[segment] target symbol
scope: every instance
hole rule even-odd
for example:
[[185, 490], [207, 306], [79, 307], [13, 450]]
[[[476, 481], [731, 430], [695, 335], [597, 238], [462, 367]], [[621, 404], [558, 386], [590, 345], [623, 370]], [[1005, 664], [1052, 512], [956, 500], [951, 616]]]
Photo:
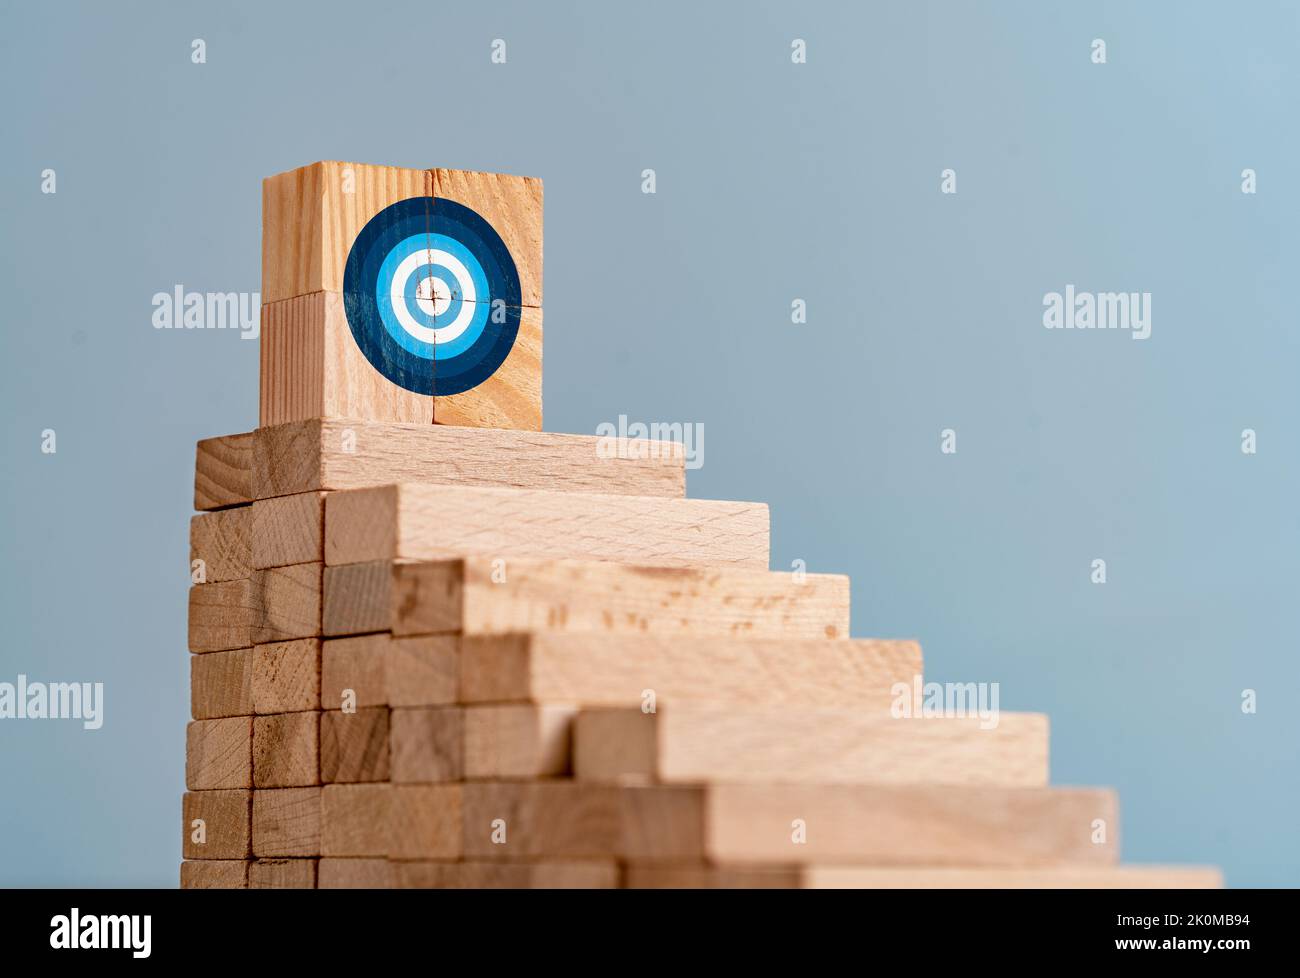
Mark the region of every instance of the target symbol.
[[344, 274], [345, 313], [354, 339], [370, 363], [394, 383], [415, 393], [449, 395], [471, 390], [492, 375], [506, 359], [515, 341], [519, 324], [520, 287], [515, 263], [500, 236], [478, 213], [459, 203], [441, 198], [418, 197], [399, 201], [376, 214], [363, 228], [351, 246]]

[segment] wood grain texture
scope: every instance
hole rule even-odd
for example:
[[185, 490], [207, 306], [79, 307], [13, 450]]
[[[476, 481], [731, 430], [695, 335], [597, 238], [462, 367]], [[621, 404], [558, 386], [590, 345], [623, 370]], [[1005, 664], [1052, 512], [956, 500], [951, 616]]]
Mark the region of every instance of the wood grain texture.
[[388, 649], [393, 640], [388, 633], [376, 634], [326, 640], [323, 645], [322, 660], [322, 704], [327, 709], [341, 709], [345, 707], [365, 708], [388, 705], [385, 669]]
[[252, 792], [248, 790], [209, 790], [185, 792], [182, 801], [182, 854], [185, 859], [220, 860], [245, 860], [251, 856], [251, 818]]
[[502, 704], [473, 706], [464, 709], [464, 776], [469, 779], [527, 779], [564, 776], [570, 773], [572, 756], [571, 746], [573, 722], [577, 709], [567, 705]]
[[321, 851], [321, 787], [300, 787], [276, 789], [261, 789], [253, 791], [252, 814], [252, 853], [259, 857], [317, 857]]
[[1046, 715], [1000, 712], [996, 726], [987, 729], [979, 718], [892, 718], [887, 712], [869, 713], [860, 710], [777, 707], [720, 707], [714, 704], [664, 701], [653, 714], [636, 707], [584, 709], [574, 724], [574, 773], [579, 779], [605, 781], [629, 780], [668, 783], [742, 782], [751, 783], [996, 785], [1007, 787], [1043, 787], [1048, 781], [1048, 721]]
[[199, 653], [251, 647], [254, 615], [254, 603], [251, 580], [241, 580], [195, 585], [190, 588], [188, 612], [188, 642], [190, 651]]
[[321, 641], [315, 637], [255, 646], [252, 652], [252, 712], [264, 715], [308, 711], [321, 709]]
[[320, 713], [316, 711], [256, 716], [253, 720], [253, 785], [258, 788], [274, 788], [312, 786], [320, 784], [319, 747], [319, 731]]
[[252, 787], [252, 720], [249, 716], [222, 719], [196, 720], [189, 723], [186, 736], [186, 785], [191, 791], [247, 788]]
[[864, 711], [887, 710], [893, 698], [891, 688], [897, 681], [909, 684], [923, 671], [920, 645], [910, 640], [755, 639], [712, 636], [538, 632], [530, 634], [467, 637], [462, 640], [462, 697], [465, 702], [543, 702], [639, 707], [646, 689], [665, 701], [709, 701], [717, 704], [857, 708]]
[[465, 726], [464, 711], [457, 706], [394, 708], [391, 719], [392, 781], [398, 783], [435, 783], [460, 781], [465, 775]]
[[280, 567], [255, 570], [251, 579], [251, 596], [253, 608], [251, 635], [253, 644], [263, 644], [321, 635], [322, 617], [322, 565], [319, 561]]
[[288, 859], [257, 859], [249, 866], [249, 889], [316, 889], [317, 860], [304, 858]]
[[[436, 370], [434, 380], [433, 419], [436, 424], [494, 429], [517, 429], [530, 432], [540, 432], [543, 422], [542, 380], [543, 330], [543, 310], [537, 307], [522, 307], [517, 310], [519, 317], [515, 339], [505, 360], [490, 376], [471, 389], [453, 394], [439, 393]], [[487, 329], [494, 328], [490, 320]]]
[[221, 510], [198, 514], [190, 519], [190, 557], [192, 573], [197, 559], [203, 562], [203, 583], [212, 583], [249, 578], [252, 568], [252, 506], [240, 506]]
[[781, 867], [630, 864], [625, 871], [625, 886], [635, 889], [746, 889], [750, 888], [853, 889], [1209, 889], [1222, 887], [1222, 874], [1212, 867], [1143, 866], [1136, 865], [1105, 867], [1069, 866], [1021, 869], [939, 867], [802, 866]]
[[431, 706], [455, 703], [459, 696], [461, 638], [454, 636], [435, 636], [431, 635], [392, 639], [386, 648], [384, 678], [388, 704], [393, 707]]
[[323, 561], [324, 521], [324, 493], [316, 491], [258, 500], [251, 507], [251, 567], [259, 569]]
[[183, 860], [180, 872], [180, 889], [246, 889], [248, 885], [248, 872], [249, 862], [245, 860]]
[[198, 720], [247, 716], [253, 713], [252, 680], [253, 649], [235, 649], [190, 657], [191, 677], [191, 712], [193, 719]]
[[683, 498], [685, 494], [685, 459], [679, 442], [608, 439], [593, 436], [417, 424], [376, 423], [358, 420], [313, 420], [260, 428], [252, 448], [253, 485], [258, 499], [322, 490], [345, 490], [408, 482], [473, 487], [533, 489]]
[[337, 292], [316, 292], [262, 305], [261, 315], [260, 360], [260, 423], [262, 427], [315, 418], [349, 418], [431, 425], [434, 419], [434, 398], [428, 394], [418, 394], [392, 382], [371, 364], [354, 339], [346, 314], [344, 296]]
[[453, 860], [461, 858], [464, 851], [462, 798], [463, 784], [441, 784], [437, 785], [393, 785], [391, 799], [389, 857], [398, 860]]
[[325, 561], [333, 565], [397, 558], [432, 561], [480, 554], [505, 561], [502, 571], [508, 577], [510, 558], [607, 560], [656, 567], [724, 566], [766, 569], [769, 558], [769, 521], [767, 505], [757, 503], [509, 489], [466, 488], [411, 483], [330, 493], [326, 503]]
[[508, 560], [504, 582], [495, 583], [493, 562], [485, 558], [468, 558], [462, 561], [394, 564], [392, 631], [399, 636], [442, 631], [478, 635], [543, 630], [616, 633], [802, 638], [847, 638], [849, 627], [849, 579], [838, 575], [808, 575], [798, 584], [791, 574], [734, 568], [687, 569], [635, 567], [605, 562]]
[[321, 858], [318, 864], [317, 886], [321, 889], [389, 889], [395, 886], [394, 872], [391, 864], [386, 858]]
[[199, 440], [196, 447], [194, 506], [196, 510], [212, 510], [251, 503], [255, 496], [252, 484], [252, 457], [254, 433], [248, 432]]
[[329, 857], [383, 857], [388, 855], [390, 832], [390, 794], [393, 789], [388, 783], [374, 784], [343, 784], [327, 785], [322, 788], [322, 855]]
[[392, 862], [395, 888], [403, 889], [610, 889], [619, 887], [621, 876], [619, 866], [613, 861], [548, 861], [525, 863], [457, 862], [422, 861]]
[[322, 713], [320, 721], [320, 773], [322, 784], [389, 781], [390, 763], [389, 736], [389, 711], [387, 707], [369, 707], [349, 712], [338, 710], [329, 710]]
[[343, 636], [386, 631], [391, 628], [393, 571], [391, 561], [374, 561], [323, 568], [323, 589], [322, 631], [325, 636]]

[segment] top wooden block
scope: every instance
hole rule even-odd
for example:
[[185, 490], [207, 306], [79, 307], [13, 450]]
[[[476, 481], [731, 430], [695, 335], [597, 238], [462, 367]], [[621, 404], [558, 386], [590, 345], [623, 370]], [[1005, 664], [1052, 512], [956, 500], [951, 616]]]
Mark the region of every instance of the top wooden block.
[[332, 161], [315, 163], [268, 178], [263, 182], [263, 264], [262, 301], [268, 303], [317, 292], [344, 292], [344, 270], [355, 238], [370, 220], [386, 208], [402, 200], [421, 197], [449, 199], [470, 208], [495, 229], [512, 256], [519, 279], [521, 307], [542, 306], [542, 182], [535, 178], [442, 169], [412, 169]]

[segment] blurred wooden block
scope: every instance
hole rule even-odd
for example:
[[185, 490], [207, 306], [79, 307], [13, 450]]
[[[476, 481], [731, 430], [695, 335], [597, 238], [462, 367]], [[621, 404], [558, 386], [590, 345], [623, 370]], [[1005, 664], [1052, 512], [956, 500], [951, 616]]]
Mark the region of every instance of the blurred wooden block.
[[259, 857], [315, 857], [321, 853], [321, 787], [300, 787], [298, 788], [262, 789], [253, 791], [252, 812], [252, 853]]
[[493, 704], [464, 708], [464, 776], [469, 779], [529, 779], [567, 775], [571, 769], [571, 733], [576, 707], [563, 705]]
[[370, 707], [348, 712], [340, 710], [329, 710], [322, 713], [320, 720], [320, 773], [322, 784], [389, 781], [389, 711], [387, 707]]
[[542, 380], [543, 314], [541, 307], [525, 307], [516, 308], [519, 319], [513, 345], [503, 363], [487, 378], [471, 389], [455, 394], [438, 393], [437, 375], [435, 370], [433, 405], [433, 421], [439, 425], [464, 426], [485, 429], [514, 429], [539, 433], [543, 423]]
[[462, 698], [465, 703], [492, 702], [576, 703], [586, 705], [640, 705], [647, 689], [662, 701], [701, 700], [719, 704], [857, 708], [866, 712], [889, 709], [894, 683], [910, 684], [922, 671], [921, 648], [915, 641], [733, 638], [714, 636], [539, 632], [462, 638]]
[[1043, 787], [1048, 781], [1048, 719], [1042, 714], [999, 713], [997, 726], [985, 730], [981, 718], [894, 718], [884, 711], [774, 707], [722, 707], [709, 703], [665, 702], [652, 714], [635, 707], [583, 709], [574, 725], [574, 774], [580, 780], [676, 783], [737, 782], [756, 783], [997, 785], [1007, 787]]
[[523, 863], [410, 861], [392, 863], [396, 888], [411, 889], [611, 889], [619, 886], [621, 876], [618, 865], [611, 861], [550, 861]]
[[649, 566], [672, 567], [722, 565], [766, 570], [769, 556], [767, 506], [755, 503], [506, 489], [492, 489], [406, 484], [330, 493], [326, 503], [326, 563], [332, 565], [396, 558], [435, 560], [474, 555], [502, 558], [498, 576], [509, 576], [509, 558], [610, 560]]
[[182, 804], [182, 854], [185, 859], [208, 860], [247, 860], [251, 855], [250, 839], [252, 792], [248, 790], [207, 790], [185, 792]]
[[463, 710], [457, 706], [398, 708], [391, 712], [392, 779], [394, 783], [432, 783], [461, 781], [465, 774], [464, 759], [465, 747]]
[[252, 652], [252, 712], [264, 715], [319, 710], [321, 706], [321, 641], [315, 637], [255, 646]]
[[187, 860], [181, 863], [180, 880], [180, 889], [246, 889], [248, 885], [248, 872], [249, 862], [245, 860], [204, 860]]
[[444, 484], [462, 487], [515, 488], [681, 498], [685, 491], [685, 460], [680, 443], [649, 440], [620, 440], [581, 435], [344, 420], [309, 420], [258, 429], [252, 449], [253, 485], [257, 499], [324, 490], [347, 490], [402, 483]]
[[286, 566], [255, 570], [251, 582], [251, 596], [253, 608], [251, 631], [253, 644], [262, 644], [321, 635], [322, 583], [322, 563], [316, 562]]
[[292, 859], [257, 859], [249, 866], [249, 889], [316, 889], [317, 860], [304, 858]]
[[199, 514], [190, 519], [190, 557], [192, 573], [197, 561], [202, 561], [203, 583], [213, 583], [249, 578], [252, 568], [252, 507], [241, 506], [232, 508]]
[[324, 568], [323, 587], [322, 632], [327, 636], [341, 636], [387, 631], [392, 626], [392, 561], [372, 561]]
[[[390, 858], [398, 860], [455, 860], [463, 856], [465, 826], [462, 807], [463, 784], [408, 785], [392, 786], [390, 817]], [[493, 820], [509, 813], [503, 809], [492, 815]], [[484, 831], [492, 831], [485, 822]]]
[[324, 521], [324, 492], [306, 492], [256, 501], [249, 509], [251, 513], [251, 567], [259, 569], [323, 561]]
[[801, 638], [845, 638], [849, 630], [849, 580], [845, 576], [808, 574], [798, 583], [791, 574], [736, 568], [683, 569], [635, 567], [612, 563], [510, 559], [500, 584], [491, 558], [469, 558], [457, 561], [394, 564], [392, 632], [398, 636], [456, 631], [468, 635], [498, 634], [542, 629], [585, 632]]
[[323, 643], [322, 662], [322, 704], [328, 709], [377, 707], [387, 705], [385, 670], [387, 651], [393, 640], [388, 632], [344, 638], [328, 639]]
[[385, 783], [375, 784], [341, 784], [327, 785], [322, 788], [322, 855], [330, 857], [381, 857], [389, 855], [390, 822], [389, 811], [391, 786]]
[[186, 739], [186, 785], [191, 791], [246, 788], [252, 787], [252, 719], [247, 716], [226, 719], [196, 720], [188, 723]]
[[750, 888], [853, 889], [1213, 889], [1223, 886], [1220, 871], [1209, 867], [1122, 866], [1104, 867], [1070, 866], [1043, 868], [891, 867], [856, 866], [787, 866], [781, 867], [632, 864], [626, 868], [626, 887], [636, 889], [746, 889]]
[[386, 647], [384, 677], [388, 704], [393, 707], [410, 707], [448, 704], [457, 702], [460, 682], [460, 638], [453, 636], [416, 636], [392, 639]]
[[251, 580], [240, 580], [196, 585], [189, 588], [188, 641], [190, 651], [199, 653], [251, 647], [254, 610]]
[[252, 482], [252, 457], [254, 434], [249, 432], [200, 440], [197, 444], [194, 506], [195, 510], [209, 510], [248, 504], [255, 498]]
[[319, 785], [319, 711], [310, 711], [254, 717], [253, 722], [253, 785], [258, 788], [298, 787]]
[[387, 889], [395, 886], [393, 866], [386, 858], [321, 858], [318, 865], [317, 887], [321, 889]]
[[195, 720], [248, 716], [253, 713], [252, 679], [253, 649], [244, 648], [191, 656], [191, 713]]

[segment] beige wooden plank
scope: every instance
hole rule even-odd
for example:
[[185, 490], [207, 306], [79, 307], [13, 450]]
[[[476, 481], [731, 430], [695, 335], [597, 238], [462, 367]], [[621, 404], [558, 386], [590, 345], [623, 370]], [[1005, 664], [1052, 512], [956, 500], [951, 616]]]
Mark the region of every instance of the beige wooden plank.
[[321, 641], [315, 637], [255, 646], [252, 652], [252, 712], [263, 715], [317, 710], [321, 709]]
[[506, 312], [507, 317], [518, 315], [514, 341], [504, 361], [492, 374], [470, 389], [452, 394], [440, 393], [436, 369], [434, 376], [433, 419], [436, 424], [472, 427], [483, 429], [517, 429], [529, 432], [540, 432], [543, 422], [542, 377], [543, 338], [543, 312], [541, 307], [513, 307]]
[[807, 868], [798, 866], [710, 866], [704, 863], [690, 864], [644, 864], [636, 863], [624, 867], [624, 886], [629, 889], [797, 889], [806, 887]]
[[571, 731], [576, 708], [568, 705], [492, 704], [464, 708], [464, 776], [469, 779], [526, 779], [567, 775], [571, 769]]
[[391, 719], [392, 781], [396, 783], [432, 783], [460, 781], [465, 775], [465, 743], [463, 710], [458, 705], [393, 709]]
[[1222, 887], [1222, 877], [1218, 870], [1210, 867], [1142, 866], [1065, 866], [1030, 868], [913, 867], [849, 866], [732, 866], [632, 864], [625, 869], [627, 888], [667, 889], [828, 888], [872, 889], [1193, 889]]
[[524, 863], [420, 861], [392, 862], [396, 888], [411, 889], [603, 889], [618, 888], [621, 876], [618, 865], [611, 861], [548, 861]]
[[390, 794], [393, 787], [386, 783], [371, 784], [339, 784], [327, 785], [322, 788], [321, 826], [322, 830], [322, 855], [329, 857], [382, 857], [388, 855], [390, 834]]
[[258, 788], [274, 788], [312, 786], [320, 784], [319, 769], [319, 711], [309, 711], [253, 717], [253, 785]]
[[332, 565], [396, 558], [435, 560], [474, 555], [501, 558], [497, 577], [509, 575], [510, 558], [609, 560], [654, 567], [721, 566], [766, 569], [769, 557], [768, 510], [764, 504], [740, 502], [511, 489], [466, 488], [411, 483], [331, 493], [326, 502], [325, 562]]
[[206, 790], [185, 792], [182, 802], [182, 854], [186, 860], [245, 860], [251, 856], [250, 840], [252, 795], [251, 790]]
[[190, 588], [188, 612], [188, 643], [190, 651], [199, 653], [251, 647], [254, 610], [251, 580], [241, 580], [195, 585]]
[[389, 711], [387, 707], [369, 707], [353, 711], [329, 710], [322, 713], [320, 720], [320, 772], [322, 784], [389, 781], [390, 762], [389, 747]]
[[252, 506], [240, 506], [192, 516], [190, 526], [190, 556], [192, 580], [196, 583], [214, 583], [249, 578], [252, 568]]
[[254, 570], [251, 591], [253, 610], [251, 630], [252, 644], [263, 644], [321, 635], [322, 593], [322, 563], [313, 562], [273, 568]]
[[457, 702], [460, 682], [460, 637], [434, 635], [392, 639], [386, 647], [384, 663], [384, 679], [388, 704], [393, 707], [407, 707], [449, 704]]
[[324, 568], [323, 589], [322, 633], [327, 636], [342, 636], [385, 631], [391, 629], [393, 568], [391, 561], [375, 561]]
[[323, 561], [324, 521], [324, 492], [306, 492], [255, 501], [251, 507], [251, 567], [259, 569]]
[[387, 889], [395, 886], [392, 864], [386, 858], [321, 858], [318, 865], [318, 889]]
[[922, 671], [921, 648], [915, 641], [733, 638], [716, 636], [542, 632], [526, 634], [462, 638], [462, 697], [465, 702], [540, 702], [639, 707], [650, 690], [658, 700], [801, 707], [843, 707], [870, 711], [890, 708], [894, 683], [910, 684]]
[[390, 837], [388, 855], [396, 860], [458, 860], [464, 853], [462, 798], [463, 784], [415, 785], [392, 785], [391, 805], [389, 816]]
[[325, 640], [322, 649], [322, 705], [328, 709], [361, 708], [387, 705], [385, 670], [388, 649], [394, 641], [388, 633], [373, 634]]
[[321, 853], [321, 787], [300, 787], [296, 788], [261, 789], [253, 791], [252, 812], [252, 853], [258, 857], [315, 857]]
[[252, 717], [236, 717], [232, 718], [191, 721], [187, 727], [186, 742], [186, 785], [191, 791], [245, 788], [252, 787]]
[[685, 491], [685, 460], [680, 443], [647, 439], [621, 439], [579, 435], [435, 425], [384, 423], [356, 420], [312, 420], [259, 428], [252, 451], [255, 493], [258, 499], [322, 490], [349, 490], [400, 483], [420, 483], [475, 487], [531, 489], [682, 498]]
[[249, 889], [316, 889], [317, 860], [308, 858], [274, 858], [256, 860], [249, 867]]
[[977, 718], [895, 718], [883, 711], [778, 707], [726, 706], [695, 702], [663, 702], [652, 714], [636, 707], [584, 709], [574, 724], [574, 773], [579, 779], [602, 781], [630, 780], [669, 783], [739, 782], [752, 783], [1000, 785], [1006, 787], [1042, 787], [1048, 783], [1048, 721], [1045, 715], [1000, 712], [995, 723]]
[[181, 863], [180, 880], [180, 889], [246, 889], [248, 885], [248, 872], [249, 862], [245, 860], [204, 860], [187, 860]]
[[191, 715], [196, 720], [200, 720], [246, 716], [253, 712], [252, 681], [253, 649], [244, 648], [191, 656]]
[[195, 510], [212, 510], [224, 507], [249, 504], [255, 497], [252, 482], [252, 457], [254, 434], [249, 432], [199, 440], [196, 447], [196, 466], [194, 504]]
[[734, 568], [689, 569], [636, 567], [600, 562], [509, 560], [504, 579], [494, 577], [493, 561], [486, 558], [468, 558], [461, 562], [395, 563], [392, 630], [397, 635], [460, 631], [467, 635], [498, 634], [539, 629], [587, 632], [745, 636], [753, 638], [845, 638], [849, 630], [849, 580], [844, 576], [811, 574], [799, 581], [791, 574]]

